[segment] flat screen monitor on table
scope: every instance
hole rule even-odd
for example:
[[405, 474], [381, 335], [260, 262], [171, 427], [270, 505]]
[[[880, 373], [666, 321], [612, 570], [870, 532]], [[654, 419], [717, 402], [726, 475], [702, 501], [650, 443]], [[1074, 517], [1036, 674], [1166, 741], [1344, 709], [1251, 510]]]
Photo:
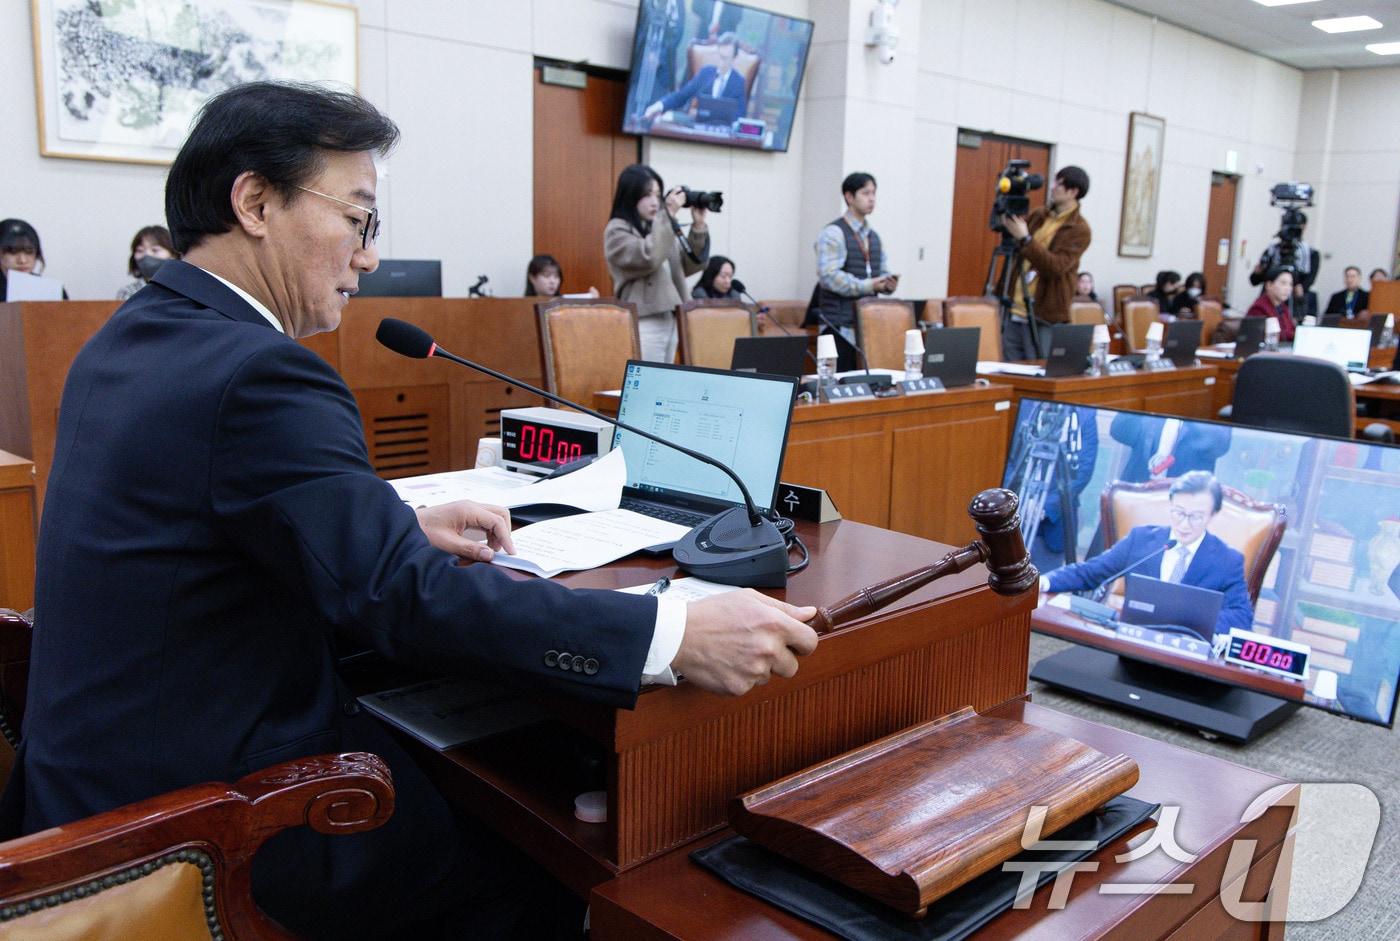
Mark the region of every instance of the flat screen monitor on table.
[[[1247, 688], [1255, 676], [1294, 685], [1293, 700], [1385, 726], [1394, 724], [1400, 663], [1400, 448], [1341, 439], [1317, 438], [1213, 422], [1027, 399], [1021, 401], [1003, 482], [1022, 498], [1023, 529], [1035, 563], [1051, 584], [1037, 618], [1082, 619], [1087, 626], [1080, 643], [1124, 654], [1124, 638], [1141, 645], [1144, 660]], [[1203, 637], [1175, 622], [1154, 630], [1153, 617], [1119, 616], [1127, 574], [1218, 592], [1221, 604], [1213, 636]]]
[[730, 2], [688, 3], [675, 0], [640, 0], [623, 128], [624, 133], [658, 136], [766, 150], [787, 151], [796, 107], [812, 37], [812, 22]]

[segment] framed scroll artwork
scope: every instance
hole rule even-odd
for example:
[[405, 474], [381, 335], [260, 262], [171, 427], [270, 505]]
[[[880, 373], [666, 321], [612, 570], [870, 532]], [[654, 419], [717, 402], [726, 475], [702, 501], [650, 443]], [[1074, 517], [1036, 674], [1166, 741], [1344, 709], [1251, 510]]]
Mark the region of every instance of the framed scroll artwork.
[[288, 80], [357, 86], [358, 12], [353, 5], [322, 0], [31, 0], [40, 152], [43, 156], [169, 165], [203, 104], [221, 91], [248, 81]]
[[1129, 128], [1125, 167], [1118, 251], [1119, 256], [1148, 258], [1152, 255], [1163, 161], [1163, 149], [1165, 133], [1165, 119], [1133, 111], [1129, 117]]

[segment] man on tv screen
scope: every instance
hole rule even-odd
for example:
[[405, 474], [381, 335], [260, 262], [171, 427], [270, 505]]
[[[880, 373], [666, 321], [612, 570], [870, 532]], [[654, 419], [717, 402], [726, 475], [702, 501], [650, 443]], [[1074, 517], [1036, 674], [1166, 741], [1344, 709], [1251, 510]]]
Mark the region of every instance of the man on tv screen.
[[1221, 635], [1233, 628], [1250, 629], [1255, 615], [1244, 580], [1243, 555], [1207, 530], [1224, 503], [1221, 485], [1214, 475], [1205, 471], [1192, 471], [1177, 478], [1170, 488], [1168, 500], [1169, 526], [1139, 525], [1103, 553], [1082, 563], [1060, 567], [1041, 577], [1042, 592], [1084, 591], [1110, 582], [1129, 570], [1165, 581], [1214, 590], [1224, 595], [1215, 631]]
[[735, 119], [744, 115], [746, 106], [746, 90], [744, 78], [733, 68], [738, 52], [738, 39], [734, 33], [728, 32], [718, 37], [716, 49], [719, 61], [717, 65], [705, 65], [687, 82], [674, 92], [655, 101], [646, 108], [643, 118], [650, 120], [667, 111], [684, 110], [692, 101], [700, 98], [729, 99], [736, 102]]

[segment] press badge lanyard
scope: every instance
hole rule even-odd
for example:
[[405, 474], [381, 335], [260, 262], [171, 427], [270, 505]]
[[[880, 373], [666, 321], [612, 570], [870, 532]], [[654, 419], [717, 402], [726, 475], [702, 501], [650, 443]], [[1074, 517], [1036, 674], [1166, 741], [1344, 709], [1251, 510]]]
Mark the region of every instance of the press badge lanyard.
[[871, 265], [871, 255], [866, 238], [862, 236], [858, 230], [853, 227], [847, 222], [846, 224], [851, 230], [864, 258], [867, 275], [867, 279], [873, 277]]

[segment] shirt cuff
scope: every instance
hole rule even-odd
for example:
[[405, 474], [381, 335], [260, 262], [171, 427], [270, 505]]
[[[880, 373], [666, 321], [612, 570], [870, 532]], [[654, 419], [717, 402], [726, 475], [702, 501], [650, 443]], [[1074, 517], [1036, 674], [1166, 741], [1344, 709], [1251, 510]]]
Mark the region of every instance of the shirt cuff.
[[658, 597], [656, 620], [652, 641], [643, 667], [641, 681], [643, 685], [676, 685], [677, 678], [670, 666], [678, 652], [683, 639], [686, 624], [687, 606], [684, 601]]

